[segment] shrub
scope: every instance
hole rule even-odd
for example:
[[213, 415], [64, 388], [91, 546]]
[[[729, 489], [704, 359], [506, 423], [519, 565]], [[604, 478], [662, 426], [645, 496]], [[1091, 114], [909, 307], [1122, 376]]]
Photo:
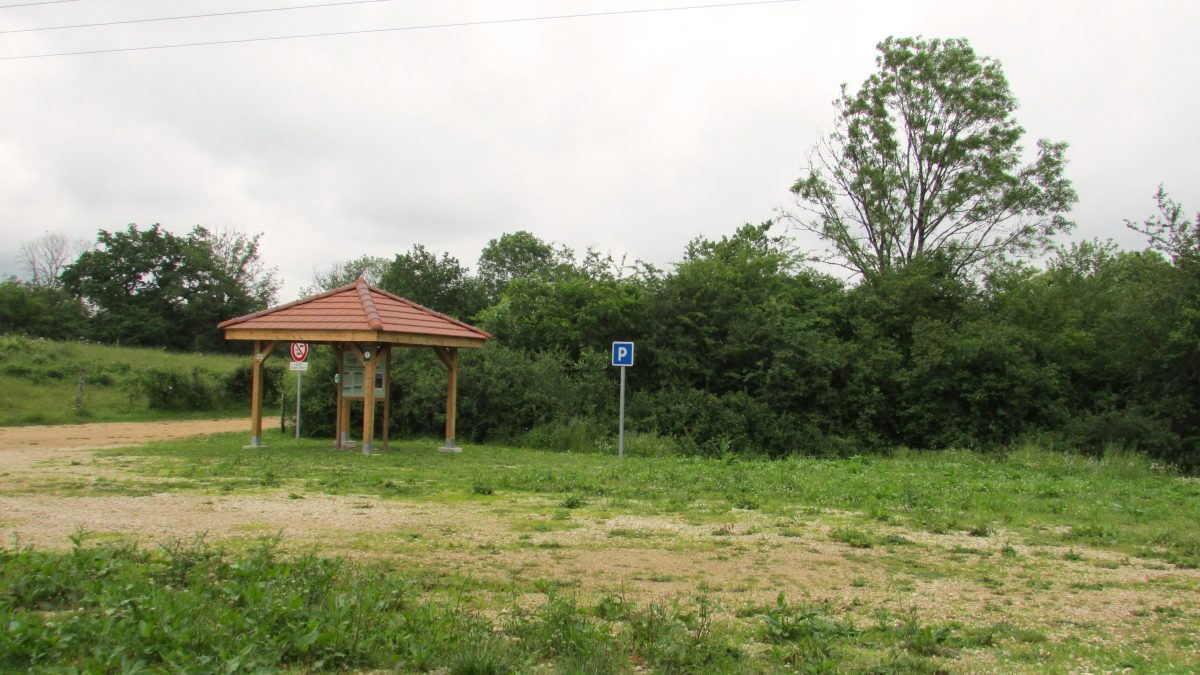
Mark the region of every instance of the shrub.
[[826, 607], [803, 605], [792, 607], [781, 592], [777, 597], [774, 605], [763, 609], [759, 616], [763, 622], [765, 640], [774, 643], [782, 643], [813, 640], [826, 643], [842, 638], [857, 635], [859, 631], [850, 623], [843, 623], [829, 618]]
[[189, 374], [178, 371], [150, 367], [139, 372], [136, 378], [137, 391], [147, 399], [148, 408], [159, 410], [170, 410], [175, 411], [212, 409], [216, 401], [212, 387], [207, 383], [200, 369], [195, 369]]
[[586, 499], [578, 495], [568, 495], [560, 504], [561, 507], [567, 509], [577, 509], [587, 504]]
[[875, 538], [868, 534], [860, 530], [853, 528], [835, 528], [830, 533], [831, 539], [838, 542], [846, 544], [854, 548], [872, 548], [875, 543]]
[[563, 666], [563, 670], [574, 672], [616, 672], [619, 668], [621, 659], [604, 628], [588, 618], [586, 612], [578, 606], [574, 598], [567, 598], [552, 592], [544, 605], [531, 613], [517, 610], [508, 631], [521, 640], [527, 649], [546, 657], [553, 657]]
[[611, 442], [611, 433], [605, 433], [595, 420], [575, 416], [562, 420], [557, 420], [538, 425], [521, 437], [521, 445], [545, 450], [584, 453], [596, 452], [616, 445]]
[[1142, 452], [1157, 457], [1173, 460], [1186, 459], [1179, 456], [1181, 445], [1179, 435], [1173, 432], [1167, 422], [1157, 419], [1146, 412], [1135, 409], [1124, 409], [1084, 415], [1074, 418], [1064, 427], [1062, 434], [1070, 445], [1090, 454], [1101, 455], [1107, 448]]
[[[218, 377], [218, 395], [222, 402], [232, 404], [248, 404], [252, 396], [253, 364], [245, 363]], [[277, 347], [275, 358], [267, 361], [263, 373], [264, 400], [273, 400], [279, 396], [284, 377], [287, 371], [279, 355], [279, 347]]]

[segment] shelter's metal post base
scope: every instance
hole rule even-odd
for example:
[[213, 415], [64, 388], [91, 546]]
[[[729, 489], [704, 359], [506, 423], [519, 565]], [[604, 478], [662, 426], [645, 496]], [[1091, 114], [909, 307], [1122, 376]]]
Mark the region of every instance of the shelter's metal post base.
[[445, 446], [438, 449], [438, 452], [443, 453], [462, 453], [462, 448], [456, 446], [454, 438], [447, 438]]
[[260, 436], [252, 436], [248, 445], [244, 446], [243, 445], [243, 449], [260, 449], [268, 447], [263, 444]]

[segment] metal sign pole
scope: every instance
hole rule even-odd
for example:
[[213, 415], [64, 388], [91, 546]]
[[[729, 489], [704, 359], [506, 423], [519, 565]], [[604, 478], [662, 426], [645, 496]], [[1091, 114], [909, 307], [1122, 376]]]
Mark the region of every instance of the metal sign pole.
[[611, 365], [620, 368], [619, 430], [618, 447], [618, 457], [623, 460], [624, 452], [624, 433], [626, 374], [627, 367], [634, 365], [634, 343], [630, 341], [614, 341], [612, 344]]
[[302, 375], [303, 371], [307, 369], [307, 358], [309, 351], [308, 343], [293, 342], [290, 346], [290, 353], [293, 361], [290, 365], [290, 369], [297, 372], [296, 393], [295, 432], [295, 438], [300, 440], [301, 432], [301, 409]]
[[301, 403], [302, 377], [303, 371], [297, 370], [297, 381], [295, 423], [295, 438], [300, 440], [301, 430]]
[[624, 451], [624, 442], [625, 432], [624, 428], [625, 406], [625, 402], [626, 366], [620, 366], [620, 391], [619, 414], [619, 443], [618, 447], [619, 453], [619, 458], [623, 459]]

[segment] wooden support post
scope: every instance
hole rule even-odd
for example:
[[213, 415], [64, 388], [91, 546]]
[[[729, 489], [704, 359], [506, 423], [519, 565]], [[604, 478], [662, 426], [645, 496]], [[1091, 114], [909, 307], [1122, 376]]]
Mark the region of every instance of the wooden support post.
[[261, 342], [255, 340], [253, 353], [252, 374], [251, 427], [251, 439], [248, 448], [254, 448], [261, 447], [261, 415], [262, 383]]
[[264, 346], [262, 342], [255, 340], [252, 370], [251, 434], [250, 443], [246, 449], [264, 447], [262, 443], [262, 414], [263, 376], [264, 362], [275, 346], [276, 342], [269, 342]]
[[448, 370], [447, 401], [446, 408], [446, 445], [438, 450], [441, 452], [455, 453], [461, 452], [461, 448], [457, 447], [455, 443], [456, 423], [457, 375], [457, 348], [451, 347], [434, 348], [438, 355], [446, 366]]
[[457, 348], [448, 348], [451, 364], [448, 375], [447, 414], [447, 447], [455, 447], [456, 431], [457, 374]]
[[392, 347], [389, 345], [384, 348], [384, 388], [383, 417], [381, 435], [381, 446], [383, 451], [387, 453], [388, 447], [390, 412], [391, 373], [392, 357]]
[[337, 377], [335, 382], [336, 390], [335, 434], [334, 445], [335, 449], [343, 449], [343, 444], [342, 426], [343, 418], [343, 408], [342, 383], [345, 376], [343, 370], [344, 347], [339, 344], [334, 347]]
[[374, 344], [369, 349], [369, 353], [364, 354], [364, 380], [363, 403], [364, 407], [363, 416], [362, 454], [370, 456], [373, 451], [375, 412], [375, 381], [376, 365], [380, 358], [378, 350]]

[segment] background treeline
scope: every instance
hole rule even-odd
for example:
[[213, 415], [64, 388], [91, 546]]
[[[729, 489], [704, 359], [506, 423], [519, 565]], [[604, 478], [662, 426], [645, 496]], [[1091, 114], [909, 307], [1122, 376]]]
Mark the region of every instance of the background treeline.
[[[589, 252], [582, 258], [522, 231], [489, 242], [473, 273], [453, 257], [418, 246], [391, 259], [362, 257], [317, 274], [311, 292], [336, 287], [362, 274], [383, 288], [474, 323], [497, 338], [484, 350], [463, 350], [460, 389], [460, 434], [464, 440], [498, 440], [583, 449], [613, 446], [617, 373], [607, 365], [611, 340], [636, 339], [639, 360], [630, 373], [629, 423], [635, 446], [708, 454], [737, 453], [842, 455], [905, 446], [917, 448], [1002, 446], [1029, 435], [1091, 451], [1122, 446], [1192, 468], [1200, 462], [1200, 251], [1194, 242], [1199, 223], [1181, 216], [1182, 210], [1160, 194], [1161, 214], [1136, 227], [1153, 236], [1145, 251], [1120, 251], [1111, 243], [1085, 242], [1059, 248], [1044, 266], [998, 263], [976, 277], [956, 274], [934, 255], [852, 285], [806, 264], [777, 224], [748, 225], [718, 240], [695, 239], [669, 272]], [[4, 332], [133, 344], [154, 344], [153, 324], [105, 320], [96, 299], [79, 300], [77, 279], [97, 248], [63, 269], [61, 286], [11, 279], [0, 285], [0, 327]], [[444, 421], [444, 368], [428, 350], [401, 350], [396, 358], [392, 428], [403, 435], [437, 436]], [[164, 326], [163, 348], [226, 347], [215, 327], [217, 320], [266, 305], [266, 297], [240, 305], [209, 298], [195, 323]], [[330, 435], [333, 418], [332, 360], [318, 350], [305, 384], [306, 432]], [[163, 405], [188, 407], [191, 383], [210, 391], [212, 384], [189, 373], [163, 379]], [[171, 235], [130, 226], [127, 238]], [[186, 346], [174, 341], [182, 333], [194, 341]], [[180, 316], [193, 309], [176, 302]]]

